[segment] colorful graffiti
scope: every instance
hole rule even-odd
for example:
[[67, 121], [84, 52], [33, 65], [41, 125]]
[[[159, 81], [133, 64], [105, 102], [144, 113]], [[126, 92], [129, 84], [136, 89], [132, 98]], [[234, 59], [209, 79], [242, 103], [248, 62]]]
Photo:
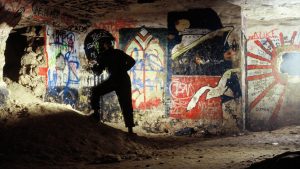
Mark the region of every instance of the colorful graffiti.
[[[168, 16], [169, 37], [169, 51], [171, 63], [169, 66], [172, 76], [168, 78], [172, 103], [170, 113], [171, 117], [189, 119], [222, 119], [222, 103], [223, 103], [241, 96], [241, 91], [238, 78], [237, 77], [238, 69], [233, 69], [233, 61], [237, 54], [239, 47], [236, 40], [228, 41], [228, 38], [234, 29], [233, 27], [223, 27], [220, 19], [214, 10], [208, 8], [203, 9], [198, 9], [181, 12], [170, 12]], [[176, 93], [181, 90], [189, 92], [180, 94]]]
[[[230, 57], [225, 57], [224, 53], [233, 49], [227, 41], [228, 37], [233, 30], [233, 27], [223, 27], [220, 19], [214, 11], [210, 9], [201, 9], [197, 10], [192, 10], [185, 12], [181, 12], [169, 13], [168, 19], [169, 21], [169, 38], [170, 36], [169, 48], [172, 61], [172, 75], [206, 75], [219, 76], [232, 67], [232, 62]], [[205, 21], [199, 23], [199, 17]], [[212, 21], [208, 21], [209, 18]]]
[[78, 99], [78, 89], [80, 80], [78, 74], [80, 64], [77, 51], [78, 49], [77, 35], [75, 33], [67, 31], [58, 30], [52, 29], [54, 28], [48, 26], [46, 29], [47, 33], [46, 34], [46, 48], [48, 59], [48, 86], [47, 99], [53, 99], [58, 102], [73, 105], [71, 106], [75, 107]]
[[[292, 117], [283, 116], [291, 111], [297, 120], [296, 115], [292, 109], [295, 105], [291, 104], [283, 110], [285, 106], [285, 102], [291, 102], [286, 96], [288, 91], [290, 91], [293, 84], [298, 84], [300, 80], [299, 75], [294, 72], [296, 69], [290, 66], [284, 64], [296, 62], [297, 61], [298, 57], [287, 57], [290, 56], [296, 56], [300, 51], [300, 35], [298, 31], [282, 32], [276, 31], [280, 29], [274, 29], [268, 32], [272, 32], [272, 36], [264, 36], [260, 39], [253, 38], [247, 42], [246, 67], [247, 79], [246, 77], [247, 85], [247, 105], [248, 127], [252, 129], [259, 129], [271, 127], [288, 120], [281, 120], [284, 118], [291, 118], [287, 121], [292, 121]], [[297, 58], [296, 60], [288, 61], [287, 59]], [[297, 110], [300, 107], [296, 106]], [[295, 95], [294, 91], [292, 95]]]
[[121, 44], [125, 52], [133, 57], [136, 61], [135, 66], [130, 70], [130, 74], [132, 81], [132, 91], [133, 103], [134, 109], [142, 109], [140, 110], [150, 109], [162, 105], [162, 101], [164, 97], [164, 87], [166, 83], [166, 51], [165, 49], [166, 43], [163, 38], [167, 30], [161, 29], [149, 29], [144, 27], [137, 29], [121, 29], [120, 32], [121, 40]]

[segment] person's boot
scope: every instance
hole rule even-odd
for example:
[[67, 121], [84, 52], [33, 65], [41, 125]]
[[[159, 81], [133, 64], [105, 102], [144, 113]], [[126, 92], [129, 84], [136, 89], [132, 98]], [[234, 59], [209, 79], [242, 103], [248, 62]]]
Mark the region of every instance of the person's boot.
[[89, 116], [90, 118], [91, 116], [91, 119], [95, 120], [94, 121], [98, 122], [102, 119], [100, 119], [100, 115], [99, 110], [95, 109], [93, 110], [92, 111]]
[[129, 134], [133, 134], [133, 128], [132, 127], [128, 127], [128, 132]]
[[126, 135], [127, 135], [127, 139], [132, 140], [136, 140], [137, 136], [137, 134], [133, 132], [133, 128], [132, 127], [128, 127], [128, 131]]
[[137, 136], [137, 134], [133, 132], [133, 127], [128, 127], [128, 135], [133, 136]]

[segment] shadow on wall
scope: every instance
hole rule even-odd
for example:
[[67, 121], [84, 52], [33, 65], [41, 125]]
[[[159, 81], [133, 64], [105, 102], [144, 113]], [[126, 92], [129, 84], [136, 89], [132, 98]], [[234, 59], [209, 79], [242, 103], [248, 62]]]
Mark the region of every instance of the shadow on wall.
[[22, 15], [21, 11], [15, 12], [6, 11], [4, 7], [2, 6], [0, 6], [0, 24], [5, 23], [6, 23], [10, 26], [13, 27], [17, 25], [20, 20]]

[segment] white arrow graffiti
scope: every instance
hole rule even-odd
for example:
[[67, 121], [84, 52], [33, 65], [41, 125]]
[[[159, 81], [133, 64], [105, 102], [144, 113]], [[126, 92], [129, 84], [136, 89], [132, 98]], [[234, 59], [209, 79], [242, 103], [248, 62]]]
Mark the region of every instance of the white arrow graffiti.
[[219, 81], [218, 85], [215, 87], [214, 88], [209, 86], [204, 86], [199, 89], [194, 95], [188, 104], [187, 109], [187, 111], [189, 111], [194, 108], [199, 100], [199, 99], [203, 93], [205, 93], [206, 90], [209, 90], [205, 99], [207, 100], [213, 98], [221, 96], [227, 90], [227, 86], [226, 85], [227, 81], [231, 76], [231, 74], [235, 72], [239, 72], [241, 70], [237, 68], [235, 69], [231, 69], [226, 71], [223, 75]]

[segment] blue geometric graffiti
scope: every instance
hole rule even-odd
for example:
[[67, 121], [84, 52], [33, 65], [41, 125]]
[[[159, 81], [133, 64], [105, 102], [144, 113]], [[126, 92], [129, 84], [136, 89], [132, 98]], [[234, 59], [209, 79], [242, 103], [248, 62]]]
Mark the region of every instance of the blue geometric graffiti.
[[[136, 64], [134, 66], [130, 71], [131, 74], [133, 75], [132, 82], [133, 89], [142, 89], [146, 86], [151, 88], [149, 89], [155, 89], [153, 88], [157, 86], [157, 81], [158, 83], [160, 79], [156, 77], [154, 80], [146, 77], [145, 80], [145, 84], [142, 79], [138, 77], [137, 73], [139, 72], [137, 71], [152, 72], [161, 72], [163, 73], [165, 71], [162, 62], [158, 56], [153, 54], [149, 54], [145, 52], [144, 55], [144, 59], [142, 59], [136, 60]], [[136, 48], [134, 48], [134, 52], [138, 55], [138, 49]], [[159, 59], [159, 63], [155, 62]]]

